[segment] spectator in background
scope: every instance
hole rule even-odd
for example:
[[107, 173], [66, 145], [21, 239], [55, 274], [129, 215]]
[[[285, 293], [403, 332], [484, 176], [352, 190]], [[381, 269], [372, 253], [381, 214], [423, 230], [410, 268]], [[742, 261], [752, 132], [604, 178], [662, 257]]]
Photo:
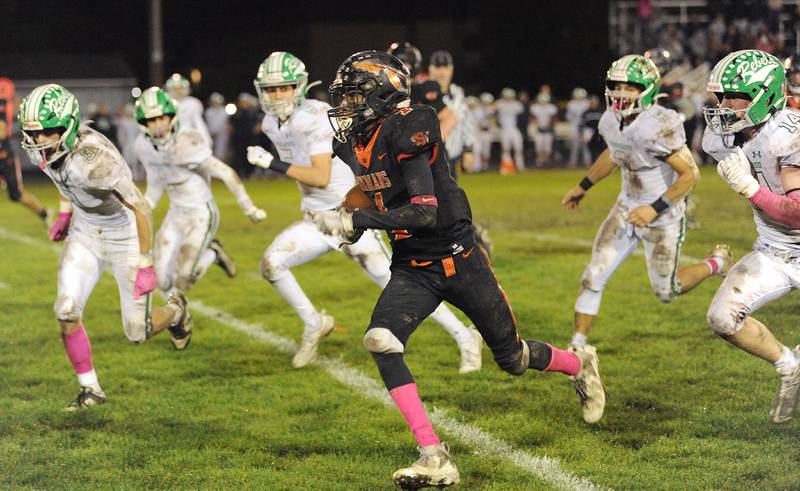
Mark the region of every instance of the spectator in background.
[[566, 119], [570, 126], [570, 152], [567, 167], [574, 168], [579, 164], [582, 166], [587, 166], [591, 163], [589, 150], [587, 144], [582, 137], [581, 130], [583, 116], [589, 107], [589, 102], [587, 98], [587, 91], [580, 87], [575, 87], [572, 92], [572, 99], [567, 103], [566, 114]]
[[212, 150], [215, 157], [223, 161], [228, 161], [227, 157], [229, 138], [229, 128], [228, 124], [229, 116], [225, 109], [225, 100], [221, 93], [213, 92], [209, 98], [209, 107], [205, 110], [204, 117], [208, 130], [212, 140]]
[[542, 167], [552, 162], [552, 157], [554, 138], [554, 124], [557, 118], [558, 108], [550, 102], [550, 94], [546, 92], [540, 92], [537, 96], [535, 102], [530, 108], [530, 113], [534, 118], [536, 125], [536, 132], [534, 136], [534, 141], [536, 152], [536, 167]]
[[134, 117], [134, 105], [129, 103], [119, 107], [114, 118], [114, 123], [116, 130], [118, 146], [125, 160], [131, 169], [133, 179], [140, 182], [146, 178], [146, 172], [136, 156], [135, 147], [135, 142], [141, 131], [137, 122]]
[[598, 130], [599, 121], [604, 111], [601, 107], [600, 100], [598, 96], [593, 95], [589, 97], [589, 106], [587, 110], [583, 115], [581, 123], [581, 133], [588, 146], [592, 162], [593, 164], [606, 147], [605, 143]]
[[[523, 153], [523, 139], [517, 123], [520, 113], [527, 113], [522, 103], [516, 99], [516, 90], [507, 87], [501, 90], [501, 97], [495, 104], [497, 121], [500, 129], [501, 145], [501, 155], [500, 170], [501, 174], [509, 174], [514, 173], [516, 169], [525, 170], [525, 163]], [[513, 151], [514, 160], [511, 156]]]
[[261, 136], [260, 124], [262, 117], [256, 96], [248, 93], [241, 93], [237, 100], [237, 112], [230, 118], [232, 128], [231, 147], [232, 155], [231, 164], [241, 178], [248, 178], [256, 168], [248, 162], [246, 155], [248, 146], [264, 146]]
[[99, 104], [89, 104], [89, 111], [88, 119], [92, 122], [88, 125], [102, 134], [117, 146], [117, 139], [116, 130], [109, 107], [108, 103], [104, 102], [100, 102]]

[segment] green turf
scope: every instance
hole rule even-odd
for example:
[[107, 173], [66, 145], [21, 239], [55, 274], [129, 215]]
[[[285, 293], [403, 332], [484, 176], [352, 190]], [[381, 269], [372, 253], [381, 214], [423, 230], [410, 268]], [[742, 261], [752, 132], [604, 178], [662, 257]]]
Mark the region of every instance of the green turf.
[[[208, 318], [196, 314], [195, 337], [187, 352], [176, 353], [162, 335], [143, 346], [130, 345], [122, 333], [116, 286], [105, 274], [86, 307], [84, 319], [94, 348], [94, 361], [110, 403], [74, 415], [60, 412], [78, 390], [52, 314], [58, 256], [51, 250], [5, 238], [0, 266], [0, 489], [392, 489], [391, 471], [416, 459], [414, 442], [398, 412], [338, 382], [322, 368], [291, 369], [290, 356]], [[767, 422], [768, 407], [778, 381], [773, 368], [716, 338], [706, 327], [705, 312], [720, 280], [714, 277], [672, 304], [661, 305], [650, 290], [642, 256], [632, 256], [609, 282], [591, 340], [597, 347], [609, 401], [601, 424], [589, 427], [582, 422], [576, 397], [565, 376], [533, 373], [514, 379], [495, 368], [486, 349], [481, 373], [458, 376], [458, 351], [446, 332], [427, 321], [410, 340], [406, 356], [425, 402], [530, 454], [558, 459], [564, 470], [600, 486], [622, 489], [798, 489], [799, 421], [777, 427]], [[463, 176], [476, 219], [489, 226], [495, 243], [495, 270], [513, 305], [522, 335], [565, 345], [569, 341], [573, 306], [590, 239], [619, 191], [618, 175], [593, 188], [577, 214], [560, 210], [561, 195], [581, 178], [580, 172], [544, 171], [509, 177], [494, 175]], [[255, 181], [247, 183], [255, 202], [271, 214], [263, 224], [252, 225], [223, 187], [214, 187], [223, 217], [218, 236], [238, 262], [240, 276], [230, 281], [215, 267], [190, 293], [190, 297], [295, 341], [301, 334], [301, 323], [258, 273], [258, 259], [280, 229], [299, 218], [297, 186], [287, 181]], [[340, 328], [321, 345], [320, 353], [379, 379], [372, 360], [360, 342], [378, 291], [353, 261], [335, 252], [293, 271], [315, 304], [334, 315]], [[725, 187], [709, 167], [698, 187], [700, 230], [689, 230], [683, 253], [702, 258], [716, 242], [728, 242], [738, 258], [748, 251], [755, 235], [748, 204]], [[462, 489], [552, 489], [550, 485], [501, 458], [489, 457], [444, 432], [462, 473]], [[758, 315], [784, 343], [794, 345], [800, 334], [792, 295], [766, 306]], [[24, 208], [0, 201], [0, 228], [25, 237], [46, 241], [45, 228]], [[48, 183], [30, 183], [26, 186], [51, 206], [56, 206], [56, 190]]]

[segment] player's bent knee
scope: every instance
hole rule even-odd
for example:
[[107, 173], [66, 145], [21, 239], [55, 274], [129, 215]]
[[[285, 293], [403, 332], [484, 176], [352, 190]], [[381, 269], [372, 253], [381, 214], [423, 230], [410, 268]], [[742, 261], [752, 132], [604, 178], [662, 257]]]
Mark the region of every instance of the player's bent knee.
[[77, 302], [71, 297], [65, 296], [58, 296], [54, 305], [54, 313], [57, 320], [61, 322], [74, 323], [80, 321], [82, 313], [80, 308], [77, 306]]
[[393, 353], [404, 353], [404, 346], [396, 336], [388, 329], [380, 327], [373, 327], [366, 332], [363, 340], [365, 348], [372, 353], [384, 354]]
[[669, 303], [675, 300], [678, 296], [671, 290], [661, 289], [654, 291], [656, 297], [663, 303]]
[[709, 327], [716, 335], [724, 337], [732, 335], [742, 327], [746, 315], [740, 315], [727, 309], [716, 307], [712, 304], [707, 314], [707, 320]]
[[287, 270], [276, 257], [268, 254], [265, 254], [261, 259], [259, 266], [262, 277], [268, 281], [273, 282], [278, 280], [285, 274]]
[[530, 362], [530, 349], [528, 343], [523, 340], [518, 343], [518, 347], [510, 356], [495, 357], [495, 360], [499, 368], [512, 375], [519, 376], [525, 373], [529, 366]]
[[134, 343], [143, 343], [148, 339], [146, 326], [144, 321], [134, 320], [124, 320], [123, 323], [125, 334], [128, 340]]

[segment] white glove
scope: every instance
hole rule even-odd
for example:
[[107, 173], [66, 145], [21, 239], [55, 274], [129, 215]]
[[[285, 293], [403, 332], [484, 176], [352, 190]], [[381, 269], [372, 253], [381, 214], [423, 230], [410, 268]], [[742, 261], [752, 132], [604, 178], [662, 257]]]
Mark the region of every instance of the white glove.
[[352, 213], [348, 212], [343, 208], [338, 209], [311, 213], [312, 220], [318, 229], [325, 234], [346, 239], [350, 239], [356, 235], [354, 231]]
[[749, 199], [759, 190], [760, 186], [758, 182], [752, 175], [748, 158], [740, 147], [736, 147], [733, 152], [718, 163], [717, 168], [718, 173], [734, 191]]
[[247, 159], [251, 164], [268, 170], [273, 160], [273, 156], [261, 146], [247, 146]]
[[250, 219], [252, 223], [257, 223], [261, 221], [267, 217], [267, 214], [265, 210], [258, 208], [254, 208], [246, 214]]

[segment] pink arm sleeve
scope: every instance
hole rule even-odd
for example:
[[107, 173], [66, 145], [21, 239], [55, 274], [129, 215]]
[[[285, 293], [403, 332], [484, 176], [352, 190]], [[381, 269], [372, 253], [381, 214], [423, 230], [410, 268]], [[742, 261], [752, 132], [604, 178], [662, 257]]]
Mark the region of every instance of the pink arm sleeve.
[[779, 195], [762, 186], [750, 199], [750, 202], [771, 217], [780, 222], [793, 228], [800, 228], [800, 190], [793, 190], [786, 196]]

